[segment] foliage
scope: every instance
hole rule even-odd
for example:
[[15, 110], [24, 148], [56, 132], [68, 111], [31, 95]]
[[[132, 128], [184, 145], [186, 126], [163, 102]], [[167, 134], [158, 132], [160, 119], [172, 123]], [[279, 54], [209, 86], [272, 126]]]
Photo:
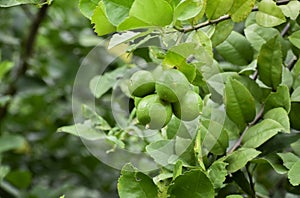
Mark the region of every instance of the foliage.
[[[300, 2], [295, 0], [263, 0], [259, 1], [249, 0], [181, 0], [134, 0], [126, 1], [104, 0], [81, 0], [78, 5], [83, 15], [90, 19], [96, 33], [107, 41], [109, 50], [126, 48], [113, 59], [118, 66], [114, 69], [91, 74], [87, 79], [90, 83], [75, 85], [83, 87], [78, 91], [86, 93], [88, 98], [92, 92], [92, 100], [83, 101], [78, 99], [76, 105], [83, 105], [81, 117], [75, 125], [62, 127], [57, 130], [81, 137], [87, 147], [108, 165], [122, 169], [118, 184], [118, 193], [121, 198], [134, 197], [246, 197], [279, 197], [298, 196], [300, 192], [299, 172], [300, 168], [300, 134], [299, 120], [300, 102], [299, 97], [300, 81], [299, 42], [300, 20]], [[191, 121], [184, 121], [173, 116], [166, 126], [156, 130], [150, 130], [137, 120], [136, 112], [140, 105], [135, 106], [128, 87], [130, 75], [138, 70], [151, 70], [156, 83], [170, 82], [170, 78], [161, 81], [164, 71], [179, 71], [190, 83], [187, 89], [191, 89], [203, 99], [202, 115]], [[115, 116], [113, 120], [102, 112], [103, 102], [108, 97], [111, 104], [111, 110]], [[169, 87], [177, 83], [173, 81]]]

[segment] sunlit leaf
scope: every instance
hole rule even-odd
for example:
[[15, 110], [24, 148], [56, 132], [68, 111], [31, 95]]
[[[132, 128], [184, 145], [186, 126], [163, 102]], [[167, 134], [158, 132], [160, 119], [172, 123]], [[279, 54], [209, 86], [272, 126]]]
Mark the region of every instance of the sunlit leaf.
[[246, 19], [247, 17], [250, 13], [255, 4], [255, 0], [235, 0], [232, 7], [230, 11], [231, 19], [235, 22], [240, 22]]
[[92, 16], [98, 4], [99, 0], [80, 0], [79, 3], [79, 8], [82, 14], [89, 19], [91, 19]]
[[300, 168], [300, 158], [291, 168], [289, 172], [288, 171], [288, 176], [290, 183], [294, 186], [298, 186], [300, 183], [300, 176], [299, 172]]
[[227, 163], [220, 161], [216, 161], [209, 167], [208, 171], [208, 175], [213, 184], [216, 189], [220, 188], [225, 180], [227, 175], [228, 174], [226, 169]]
[[227, 14], [230, 10], [233, 4], [234, 0], [209, 0], [208, 2], [207, 0], [206, 11], [206, 15], [207, 15], [209, 19], [216, 19], [222, 16], [223, 15]]
[[270, 119], [277, 122], [284, 128], [284, 132], [289, 133], [290, 131], [290, 124], [288, 115], [286, 111], [286, 110], [281, 107], [277, 108], [275, 108], [268, 111], [264, 116], [265, 119]]
[[244, 136], [242, 140], [243, 146], [243, 147], [250, 148], [256, 148], [258, 147], [275, 135], [279, 132], [285, 129], [281, 126], [281, 124], [273, 120], [269, 119], [266, 119], [261, 122], [249, 128], [249, 129]]
[[250, 161], [259, 155], [261, 152], [256, 150], [252, 148], [241, 148], [228, 155], [225, 161], [226, 162], [228, 163], [227, 170], [232, 173], [237, 171], [242, 168]]
[[285, 22], [286, 20], [284, 15], [281, 10], [276, 4], [274, 1], [270, 0], [263, 0], [258, 4], [258, 8], [259, 10], [256, 15], [256, 20], [259, 25], [266, 27], [273, 27], [281, 24]]
[[112, 25], [110, 21], [108, 19], [106, 15], [104, 6], [102, 2], [101, 1], [94, 11], [93, 15], [91, 17], [91, 22], [96, 25], [94, 25], [95, 32], [100, 36], [114, 32], [115, 32], [116, 29], [114, 25]]
[[300, 12], [300, 2], [298, 1], [291, 1], [286, 5], [281, 5], [280, 7], [282, 11], [286, 17], [290, 17], [292, 20], [296, 20]]
[[253, 24], [249, 26], [244, 29], [247, 40], [251, 43], [251, 45], [255, 50], [259, 52], [261, 48], [262, 45], [266, 43], [269, 39], [279, 34], [278, 30], [277, 30], [274, 28], [268, 28], [260, 26], [256, 24]]
[[295, 32], [290, 36], [289, 35], [289, 39], [291, 43], [295, 46], [300, 49], [300, 30]]
[[107, 16], [108, 20], [115, 26], [118, 26], [121, 22], [125, 20], [125, 18], [129, 16], [129, 11], [134, 1], [135, 0], [103, 0], [103, 2]]
[[231, 33], [233, 29], [234, 25], [233, 21], [231, 20], [226, 20], [219, 23], [215, 26], [215, 30], [211, 38], [211, 40], [213, 47], [215, 47], [222, 43], [222, 42], [226, 40]]

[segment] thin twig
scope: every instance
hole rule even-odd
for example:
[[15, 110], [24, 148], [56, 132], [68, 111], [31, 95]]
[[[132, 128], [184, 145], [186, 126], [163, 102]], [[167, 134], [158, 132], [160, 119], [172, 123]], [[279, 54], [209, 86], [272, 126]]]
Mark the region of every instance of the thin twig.
[[295, 56], [293, 56], [293, 57], [289, 63], [288, 62], [287, 68], [291, 71], [294, 67], [295, 66], [297, 61], [297, 57]]
[[241, 145], [242, 141], [243, 138], [246, 133], [249, 129], [249, 128], [253, 126], [262, 118], [264, 110], [264, 105], [263, 105], [260, 110], [260, 111], [256, 116], [252, 122], [248, 124], [242, 133], [240, 137], [227, 153], [228, 154], [232, 153], [234, 151]]
[[283, 30], [281, 32], [281, 36], [284, 37], [286, 33], [287, 33], [290, 28], [290, 22], [288, 22], [285, 26]]
[[[25, 41], [25, 45], [22, 53], [21, 54], [19, 63], [14, 70], [12, 70], [8, 87], [4, 93], [4, 95], [14, 96], [16, 93], [16, 83], [19, 78], [25, 74], [28, 68], [28, 61], [29, 59], [32, 55], [34, 50], [35, 42], [36, 38], [38, 34], [38, 30], [44, 18], [45, 18], [48, 7], [48, 4], [44, 4], [38, 12], [33, 22], [32, 22], [28, 37], [27, 37]], [[8, 109], [9, 103], [5, 103], [7, 104], [0, 108], [0, 121], [4, 118], [6, 114]]]
[[[220, 18], [212, 20], [209, 20], [199, 24], [185, 28], [181, 28], [174, 26], [173, 28], [180, 32], [186, 33], [189, 32], [200, 29], [200, 28], [221, 22], [226, 20], [231, 19], [230, 15], [226, 14], [228, 15], [221, 16]], [[282, 0], [275, 3], [278, 5], [284, 5], [290, 2], [290, 0]], [[258, 7], [256, 6], [250, 11], [253, 12], [258, 11]]]
[[256, 195], [253, 179], [249, 169], [249, 164], [246, 165], [246, 170], [249, 180], [251, 190], [254, 196], [255, 198], [256, 196]]

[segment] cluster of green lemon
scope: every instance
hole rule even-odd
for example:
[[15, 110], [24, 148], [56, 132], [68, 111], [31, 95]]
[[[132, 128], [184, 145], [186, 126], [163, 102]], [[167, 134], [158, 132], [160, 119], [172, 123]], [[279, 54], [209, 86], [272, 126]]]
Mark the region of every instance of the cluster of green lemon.
[[144, 70], [137, 71], [131, 76], [128, 87], [131, 94], [134, 98], [134, 102], [137, 110], [136, 113], [139, 123], [145, 125], [151, 129], [160, 129], [168, 124], [173, 114], [180, 119], [186, 121], [190, 121], [197, 118], [202, 110], [202, 100], [198, 93], [196, 93], [193, 87], [189, 82], [183, 73], [175, 69], [170, 69], [166, 70], [155, 70], [152, 72]]

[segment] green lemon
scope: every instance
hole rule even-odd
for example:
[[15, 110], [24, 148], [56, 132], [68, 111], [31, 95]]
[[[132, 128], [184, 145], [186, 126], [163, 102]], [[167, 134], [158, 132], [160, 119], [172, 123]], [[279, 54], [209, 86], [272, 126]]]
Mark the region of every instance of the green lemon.
[[187, 79], [184, 74], [177, 70], [173, 69], [171, 69], [163, 71], [155, 86], [155, 89], [160, 98], [171, 103], [180, 100], [190, 88], [190, 85]]
[[165, 102], [160, 99], [158, 95], [154, 94], [145, 97], [140, 101], [137, 107], [137, 113], [136, 111], [138, 121], [142, 124], [145, 125], [151, 129], [160, 129], [167, 125], [170, 120], [172, 116], [172, 107], [170, 103]]
[[151, 72], [145, 70], [141, 70], [136, 72], [130, 78], [128, 87], [130, 92], [132, 96], [141, 97], [153, 93], [155, 89], [155, 81], [153, 77]]
[[199, 116], [202, 110], [203, 104], [201, 97], [198, 94], [191, 90], [189, 90], [184, 96], [181, 100], [177, 102], [172, 104], [173, 108], [173, 112], [175, 116], [182, 120], [186, 121], [190, 121], [193, 120]]

